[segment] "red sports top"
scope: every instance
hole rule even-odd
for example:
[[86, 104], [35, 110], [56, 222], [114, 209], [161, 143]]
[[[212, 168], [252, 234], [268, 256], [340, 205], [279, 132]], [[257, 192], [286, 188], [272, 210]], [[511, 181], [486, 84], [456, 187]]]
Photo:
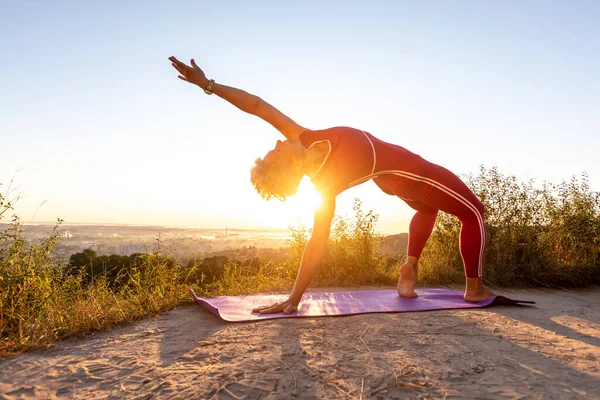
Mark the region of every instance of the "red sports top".
[[432, 189], [425, 182], [428, 170], [432, 164], [421, 157], [400, 146], [385, 142], [364, 131], [347, 127], [336, 127], [323, 130], [306, 130], [299, 136], [303, 145], [308, 148], [317, 143], [324, 142], [329, 143], [329, 153], [318, 170], [311, 178], [317, 189], [324, 194], [336, 195], [349, 188], [372, 179], [385, 193], [411, 200], [418, 200]]

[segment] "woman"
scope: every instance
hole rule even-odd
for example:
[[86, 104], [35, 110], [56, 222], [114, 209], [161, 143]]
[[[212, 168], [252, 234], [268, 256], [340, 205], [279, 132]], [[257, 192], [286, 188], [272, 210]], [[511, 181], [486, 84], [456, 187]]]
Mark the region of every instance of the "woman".
[[257, 160], [251, 172], [252, 184], [264, 199], [277, 198], [282, 200], [295, 193], [303, 176], [308, 175], [321, 194], [322, 204], [315, 214], [312, 235], [305, 248], [296, 281], [289, 299], [284, 302], [260, 307], [252, 311], [262, 313], [295, 312], [303, 294], [314, 276], [325, 253], [337, 195], [347, 189], [372, 179], [385, 193], [399, 197], [417, 212], [410, 222], [407, 260], [400, 268], [400, 276], [397, 288], [399, 296], [416, 299], [415, 286], [417, 279], [419, 257], [432, 231], [438, 210], [457, 216], [461, 222], [460, 249], [465, 269], [466, 281], [464, 299], [469, 302], [477, 302], [493, 296], [492, 292], [483, 286], [482, 278], [485, 244], [484, 210], [480, 201], [458, 177], [443, 167], [431, 163], [402, 147], [381, 141], [368, 132], [346, 127], [338, 127], [322, 130], [310, 130], [303, 127], [260, 98], [244, 91], [210, 81], [192, 58], [191, 67], [170, 56], [173, 67], [180, 73], [179, 78], [200, 87], [209, 95], [214, 93], [243, 111], [258, 116], [278, 129], [288, 139], [280, 142], [262, 159]]

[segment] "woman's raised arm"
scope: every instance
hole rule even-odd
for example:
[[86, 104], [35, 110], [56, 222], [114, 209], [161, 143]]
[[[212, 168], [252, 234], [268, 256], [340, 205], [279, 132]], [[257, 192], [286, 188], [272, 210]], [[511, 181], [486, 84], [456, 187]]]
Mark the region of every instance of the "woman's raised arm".
[[269, 123], [282, 133], [288, 139], [297, 139], [306, 128], [299, 125], [290, 118], [268, 103], [260, 98], [243, 90], [217, 83], [213, 80], [209, 80], [203, 71], [197, 65], [193, 59], [190, 61], [191, 67], [173, 57], [168, 57], [174, 68], [180, 73], [179, 78], [185, 81], [196, 85], [203, 89], [207, 94], [215, 94], [245, 112], [259, 117]]

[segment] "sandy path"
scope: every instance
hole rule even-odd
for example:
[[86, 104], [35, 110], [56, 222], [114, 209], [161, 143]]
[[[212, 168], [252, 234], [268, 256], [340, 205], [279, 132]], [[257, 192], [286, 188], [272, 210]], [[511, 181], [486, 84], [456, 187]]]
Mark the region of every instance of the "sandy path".
[[578, 399], [600, 398], [600, 288], [583, 291], [518, 291], [505, 294], [538, 301], [537, 308], [497, 307], [492, 309], [391, 314], [374, 314], [337, 318], [291, 319], [235, 324], [222, 322], [195, 305], [180, 307], [158, 317], [79, 340], [67, 340], [48, 350], [32, 352], [0, 361], [0, 398], [116, 398], [139, 399], [162, 398], [270, 399], [289, 398], [305, 399], [479, 398]]

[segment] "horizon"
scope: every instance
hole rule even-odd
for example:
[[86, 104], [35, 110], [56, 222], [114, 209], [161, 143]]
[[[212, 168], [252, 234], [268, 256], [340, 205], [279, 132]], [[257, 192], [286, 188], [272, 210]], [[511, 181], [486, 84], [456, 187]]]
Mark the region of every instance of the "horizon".
[[[77, 224], [179, 227], [237, 226], [241, 229], [286, 229], [300, 222], [310, 227], [318, 197], [306, 177], [297, 194], [285, 203], [263, 201], [250, 184], [249, 171], [255, 159], [263, 156], [282, 136], [266, 122], [240, 111], [223, 100], [179, 80], [167, 57], [174, 56], [187, 63], [192, 57], [211, 79], [258, 95], [307, 128], [318, 129], [342, 125], [363, 129], [383, 140], [398, 144], [457, 174], [476, 174], [481, 165], [527, 181], [559, 183], [587, 172], [591, 189], [600, 192], [600, 169], [596, 153], [600, 145], [600, 25], [600, 3], [530, 2], [526, 4], [452, 2], [412, 3], [359, 2], [249, 5], [240, 1], [178, 3], [177, 8], [157, 2], [105, 2], [96, 4], [57, 0], [50, 5], [14, 2], [1, 7], [5, 23], [0, 26], [0, 50], [10, 62], [0, 66], [0, 109], [6, 111], [0, 121], [4, 149], [0, 193], [5, 193], [12, 178], [21, 196], [14, 209], [23, 221], [90, 221]], [[380, 216], [376, 231], [406, 233], [413, 210], [397, 198], [383, 194], [371, 181], [338, 195], [336, 215], [351, 219], [354, 198], [361, 198], [364, 210], [372, 210]]]
[[[59, 225], [62, 227], [104, 227], [108, 228], [113, 227], [117, 228], [121, 227], [142, 228], [172, 229], [191, 230], [220, 231], [249, 232], [263, 232], [267, 233], [272, 232], [289, 232], [289, 228], [263, 228], [259, 227], [255, 228], [243, 228], [232, 226], [218, 227], [176, 226], [154, 225], [143, 225], [119, 223], [96, 223], [76, 222], [64, 223], [64, 222]], [[25, 223], [21, 222], [22, 226], [29, 227], [49, 227], [57, 225], [57, 221], [38, 221], [34, 223]], [[408, 231], [402, 232], [392, 232], [375, 229], [374, 234], [392, 235], [408, 234]], [[10, 224], [10, 222], [1, 221], [0, 226]]]

